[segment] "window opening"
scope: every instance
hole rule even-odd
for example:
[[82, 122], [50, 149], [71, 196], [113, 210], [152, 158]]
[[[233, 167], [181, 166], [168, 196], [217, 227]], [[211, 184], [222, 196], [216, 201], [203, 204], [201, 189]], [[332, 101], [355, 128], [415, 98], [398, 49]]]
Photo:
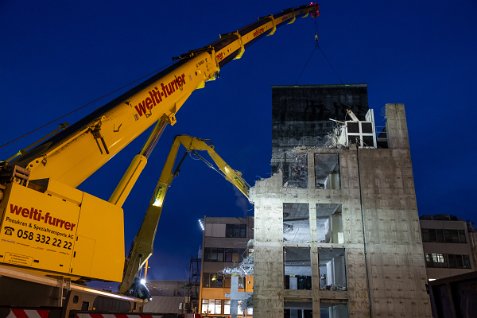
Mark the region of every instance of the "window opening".
[[286, 242], [310, 242], [311, 238], [309, 216], [309, 205], [305, 203], [283, 203], [283, 240]]
[[343, 244], [344, 242], [343, 232], [342, 213], [342, 204], [337, 204], [332, 203], [330, 204], [316, 204], [316, 211], [317, 241], [321, 243], [332, 243]]
[[340, 189], [340, 171], [339, 158], [338, 154], [328, 154], [318, 153], [314, 155], [315, 159], [315, 187], [319, 189]]
[[284, 247], [284, 268], [285, 278], [284, 276], [285, 289], [310, 290], [312, 285], [311, 278], [312, 274], [310, 252], [310, 248], [290, 247]]
[[323, 318], [345, 318], [349, 317], [348, 308], [348, 307], [346, 303], [339, 303], [332, 301], [327, 301], [325, 300], [320, 302], [320, 317]]
[[340, 248], [336, 249], [328, 248], [319, 248], [319, 263], [320, 285], [320, 290], [326, 290], [343, 291], [347, 289], [346, 271], [345, 256], [345, 249]]
[[310, 300], [300, 301], [302, 302], [294, 301], [289, 301], [285, 300], [284, 307], [284, 317], [287, 318], [311, 318], [313, 317], [312, 306], [312, 301]]
[[283, 187], [302, 188], [307, 188], [308, 174], [307, 153], [301, 153], [299, 154], [295, 153], [285, 153], [284, 161], [282, 166], [283, 168]]

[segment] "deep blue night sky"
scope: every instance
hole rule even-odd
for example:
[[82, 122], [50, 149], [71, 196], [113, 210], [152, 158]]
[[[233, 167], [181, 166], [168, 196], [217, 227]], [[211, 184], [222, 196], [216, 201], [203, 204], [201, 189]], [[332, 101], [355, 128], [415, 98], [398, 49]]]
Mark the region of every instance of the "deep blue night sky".
[[[205, 89], [195, 92], [177, 115], [178, 123], [166, 130], [142, 177], [125, 205], [126, 233], [128, 245], [136, 233], [173, 138], [177, 133], [212, 139], [219, 153], [253, 185], [259, 177], [270, 177], [271, 139], [271, 85], [367, 83], [370, 105], [381, 123], [384, 103], [398, 102], [406, 105], [419, 214], [450, 214], [477, 222], [477, 210], [474, 204], [477, 152], [475, 133], [477, 81], [477, 2], [473, 0], [423, 0], [379, 1], [323, 0], [319, 19], [300, 19], [293, 25], [281, 27], [275, 35], [257, 42], [246, 51], [243, 58], [224, 67], [218, 80], [208, 84]], [[2, 102], [1, 145], [81, 106], [144, 77], [171, 64], [171, 57], [205, 45], [224, 33], [240, 28], [261, 16], [304, 4], [297, 1], [141, 1], [0, 1], [0, 94]], [[189, 257], [197, 255], [202, 236], [196, 220], [203, 216], [249, 216], [254, 212], [230, 185], [200, 162], [188, 159], [169, 192], [156, 238], [156, 251], [151, 261], [151, 279], [178, 279], [187, 277]], [[132, 157], [145, 141], [141, 137], [80, 187], [84, 190], [107, 200]], [[59, 122], [73, 122], [118, 95], [117, 91], [107, 97], [16, 143], [0, 148], [0, 157], [5, 158], [54, 129]], [[315, 49], [314, 35], [318, 29], [321, 51]]]

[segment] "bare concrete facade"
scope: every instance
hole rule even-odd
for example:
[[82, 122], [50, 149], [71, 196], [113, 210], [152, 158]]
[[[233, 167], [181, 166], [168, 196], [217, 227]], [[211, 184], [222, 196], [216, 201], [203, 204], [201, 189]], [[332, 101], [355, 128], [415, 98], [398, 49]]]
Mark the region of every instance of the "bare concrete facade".
[[[386, 104], [386, 125], [388, 148], [328, 147], [309, 147], [295, 148], [293, 152], [304, 155], [306, 187], [291, 186], [283, 180], [283, 172], [279, 170], [270, 178], [257, 181], [250, 194], [255, 206], [254, 261], [254, 316], [258, 318], [303, 317], [431, 317], [430, 301], [426, 291], [426, 272], [416, 202], [404, 106], [400, 104]], [[335, 185], [323, 188], [318, 186], [317, 165], [322, 155], [337, 155], [339, 167]], [[294, 220], [289, 214], [297, 216]]]

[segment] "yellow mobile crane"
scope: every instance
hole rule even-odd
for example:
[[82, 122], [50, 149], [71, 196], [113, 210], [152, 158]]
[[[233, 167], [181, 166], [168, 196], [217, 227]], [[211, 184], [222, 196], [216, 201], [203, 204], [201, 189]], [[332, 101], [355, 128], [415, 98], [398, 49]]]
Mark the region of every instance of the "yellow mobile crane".
[[[123, 276], [124, 262], [124, 223], [122, 206], [143, 168], [165, 126], [176, 123], [176, 114], [195, 89], [204, 88], [205, 82], [216, 79], [221, 67], [230, 61], [242, 57], [247, 45], [264, 36], [274, 34], [278, 26], [294, 22], [297, 17], [319, 14], [317, 5], [313, 3], [266, 16], [236, 31], [221, 35], [219, 39], [199, 49], [190, 51], [177, 57], [175, 63], [47, 140], [16, 154], [0, 163], [0, 277], [10, 275], [14, 268], [34, 275], [49, 276], [70, 280], [98, 280], [120, 282]], [[78, 189], [79, 185], [153, 124], [155, 127], [141, 151], [134, 159], [109, 200], [104, 200]]]
[[[242, 177], [241, 173], [231, 167], [218, 155], [213, 146], [206, 141], [198, 138], [186, 135], [178, 135], [174, 140], [150, 202], [140, 229], [133, 242], [125, 267], [124, 276], [119, 289], [120, 293], [142, 298], [149, 298], [149, 294], [145, 288], [141, 285], [137, 276], [141, 269], [152, 254], [154, 240], [162, 210], [163, 204], [169, 187], [174, 179], [178, 174], [181, 166], [187, 154], [191, 154], [204, 161], [210, 167], [214, 169], [218, 172], [229, 182], [234, 186], [248, 199], [250, 187]], [[174, 169], [174, 165], [181, 145], [185, 148], [186, 152]], [[200, 151], [206, 152], [213, 162], [215, 166], [197, 153]]]

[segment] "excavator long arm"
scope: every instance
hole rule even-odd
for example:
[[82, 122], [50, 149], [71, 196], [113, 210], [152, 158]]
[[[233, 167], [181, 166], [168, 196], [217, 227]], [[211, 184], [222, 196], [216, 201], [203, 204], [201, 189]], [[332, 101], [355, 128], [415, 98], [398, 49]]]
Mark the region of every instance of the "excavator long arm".
[[[161, 214], [164, 201], [169, 187], [178, 173], [178, 168], [174, 169], [175, 164], [178, 153], [181, 146], [185, 148], [186, 153], [206, 152], [225, 179], [238, 189], [245, 197], [249, 198], [249, 189], [250, 187], [242, 177], [240, 172], [229, 166], [218, 154], [212, 145], [201, 139], [186, 135], [180, 135], [175, 138], [167, 158], [145, 215], [143, 222], [137, 235], [133, 242], [125, 267], [123, 279], [120, 286], [120, 292], [124, 294], [130, 290], [133, 294], [137, 288], [131, 289], [135, 282], [138, 273], [152, 254], [153, 248], [153, 244]], [[132, 295], [137, 297], [142, 295]]]

